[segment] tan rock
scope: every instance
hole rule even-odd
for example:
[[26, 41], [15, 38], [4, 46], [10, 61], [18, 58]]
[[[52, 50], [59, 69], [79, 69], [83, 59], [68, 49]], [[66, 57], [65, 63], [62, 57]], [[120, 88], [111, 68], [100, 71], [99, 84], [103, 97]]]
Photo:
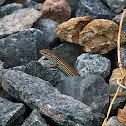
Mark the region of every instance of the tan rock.
[[57, 27], [56, 32], [61, 41], [65, 41], [73, 43], [79, 44], [79, 34], [82, 30], [88, 23], [92, 21], [92, 18], [89, 16], [84, 16], [86, 17], [82, 17], [72, 18], [69, 20], [65, 22], [64, 22]]
[[[82, 46], [84, 46], [84, 51], [91, 53], [95, 53], [104, 54], [113, 49], [116, 48], [117, 44], [118, 29], [119, 29], [118, 25], [110, 20], [102, 19], [96, 19], [94, 20], [85, 26], [83, 30], [80, 32], [79, 37], [79, 44]], [[122, 31], [121, 36], [121, 43], [122, 43], [126, 42], [126, 35], [124, 31]]]
[[41, 12], [42, 10], [42, 18], [52, 19], [53, 20], [59, 23], [61, 23], [69, 19], [71, 15], [71, 9], [68, 3], [64, 0], [47, 0], [43, 3], [42, 7]]

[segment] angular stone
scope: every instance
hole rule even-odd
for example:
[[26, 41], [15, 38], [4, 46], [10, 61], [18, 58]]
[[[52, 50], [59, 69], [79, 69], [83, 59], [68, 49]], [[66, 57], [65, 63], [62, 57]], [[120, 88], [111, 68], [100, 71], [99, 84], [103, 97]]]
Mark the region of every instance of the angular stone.
[[126, 5], [126, 1], [124, 0], [106, 0], [107, 2], [107, 4], [111, 9], [114, 13], [119, 13], [123, 10], [121, 9], [125, 9]]
[[7, 126], [8, 125], [9, 126], [12, 122], [18, 118], [23, 114], [24, 114], [25, 110], [25, 108], [24, 104], [20, 103], [14, 103], [10, 101], [9, 101], [6, 99], [0, 97], [0, 125], [3, 126]]
[[105, 5], [99, 0], [94, 0], [96, 1], [92, 0], [80, 0], [80, 2], [78, 6], [77, 12], [76, 13], [76, 17], [82, 17], [88, 15], [89, 15], [94, 19], [112, 19], [116, 14], [113, 13], [112, 10]]
[[39, 62], [35, 61], [32, 61], [26, 65], [24, 72], [33, 76], [39, 77], [40, 78], [51, 83], [52, 85], [56, 85], [57, 81], [59, 81], [61, 77], [57, 70], [49, 68], [49, 67], [41, 65]]
[[[32, 8], [33, 8], [40, 11], [42, 7], [42, 3], [39, 3], [36, 2], [32, 0], [25, 0], [25, 6], [23, 7]], [[40, 1], [42, 2], [42, 0]]]
[[114, 117], [110, 117], [108, 121], [106, 126], [125, 126], [125, 124], [118, 121], [117, 116], [112, 116]]
[[[116, 48], [117, 44], [118, 29], [119, 29], [118, 25], [114, 22], [110, 21], [112, 20], [98, 19], [96, 19], [86, 25], [80, 33], [79, 36], [79, 44], [83, 46], [84, 46], [84, 51], [91, 53], [95, 53], [104, 54], [113, 49]], [[121, 33], [121, 43], [122, 43], [126, 42], [126, 34], [123, 30]]]
[[0, 60], [0, 88], [1, 86], [3, 73], [4, 67], [3, 69], [3, 64]]
[[[119, 26], [121, 18], [122, 17], [122, 13], [121, 13], [117, 15], [111, 20], [117, 23]], [[122, 30], [126, 32], [126, 17], [125, 15], [123, 19]]]
[[41, 11], [42, 13], [42, 18], [52, 19], [53, 20], [59, 23], [61, 23], [69, 19], [71, 15], [71, 9], [68, 3], [64, 0], [47, 0], [43, 3]]
[[43, 119], [41, 115], [35, 108], [35, 111], [34, 109], [30, 115], [21, 126], [48, 126], [45, 120], [44, 121], [44, 117]]
[[56, 28], [56, 32], [61, 41], [65, 41], [73, 43], [79, 44], [79, 34], [82, 30], [88, 23], [92, 21], [92, 18], [89, 16], [83, 16], [85, 17], [72, 18], [65, 22], [64, 22], [57, 27], [59, 28]]
[[[126, 101], [126, 97], [124, 96], [119, 96], [121, 97], [116, 97], [116, 99], [115, 99], [112, 107], [111, 114], [112, 116], [117, 115], [118, 111], [119, 108], [123, 108], [125, 105]], [[118, 84], [115, 84], [111, 86], [110, 89], [110, 94], [116, 93], [118, 86]], [[126, 90], [125, 89], [121, 87], [119, 91], [119, 93], [126, 93]], [[110, 100], [111, 103], [113, 97], [111, 97]]]
[[71, 17], [75, 17], [76, 12], [78, 8], [78, 3], [79, 5], [80, 0], [66, 0], [66, 1], [69, 5], [71, 8]]
[[0, 9], [0, 18], [4, 18], [3, 17], [10, 14], [19, 9], [23, 8], [24, 7], [20, 4], [14, 3], [10, 4], [8, 4], [4, 6], [1, 6]]
[[121, 62], [123, 63], [122, 66], [124, 68], [125, 68], [126, 60], [126, 45], [122, 45], [120, 48], [120, 50]]
[[[19, 32], [15, 34], [14, 34], [2, 39], [0, 39], [0, 57], [6, 57], [7, 60], [11, 63], [13, 67], [16, 66], [25, 65], [32, 60], [37, 60], [37, 50], [42, 49], [45, 47], [42, 43], [43, 42], [44, 42], [43, 34], [40, 30], [31, 28], [26, 30], [25, 30], [21, 32]], [[10, 65], [6, 62], [3, 63], [5, 64], [3, 64], [5, 68], [8, 68], [9, 66]]]
[[52, 49], [52, 50], [62, 58], [68, 62], [71, 66], [74, 66], [75, 62], [77, 57], [83, 53], [83, 51], [82, 47], [76, 44], [66, 43], [62, 43], [64, 44], [61, 44], [58, 46]]
[[91, 108], [79, 101], [74, 99], [73, 98], [69, 96], [63, 95], [55, 88], [48, 82], [38, 78], [24, 73], [19, 71], [15, 71], [11, 70], [11, 71], [6, 72], [5, 76], [4, 74], [2, 85], [4, 89], [14, 97], [22, 101], [26, 104], [31, 108], [33, 109], [37, 108], [41, 113], [41, 114], [46, 116], [53, 120], [59, 125], [67, 125], [78, 126], [76, 125], [83, 126], [95, 126], [97, 125], [96, 121], [94, 125], [94, 123], [93, 116], [91, 110]]
[[60, 42], [57, 40], [59, 40], [56, 33], [56, 28], [57, 28], [59, 24], [56, 22], [52, 20], [48, 19], [39, 19], [38, 21], [34, 23], [33, 27], [38, 29], [42, 31], [45, 39], [49, 44], [50, 42], [50, 45], [54, 46], [56, 41]]
[[104, 78], [105, 78], [110, 74], [111, 64], [110, 60], [109, 60], [106, 58], [98, 54], [94, 54], [85, 53], [81, 54], [78, 58], [77, 56], [77, 59], [75, 63], [75, 68], [80, 75], [80, 76], [84, 78], [89, 75], [92, 74], [98, 75], [103, 77]]
[[6, 16], [0, 20], [0, 38], [5, 37], [9, 35], [17, 32], [22, 31], [26, 29], [31, 27], [36, 20], [41, 17], [41, 12], [38, 11], [32, 8], [27, 8], [23, 9], [20, 9], [15, 12], [12, 14]]
[[93, 112], [98, 113], [96, 112], [106, 114], [107, 110], [108, 110], [109, 100], [109, 93], [110, 93], [108, 84], [104, 81], [104, 79], [99, 76], [95, 75], [89, 75], [87, 78], [83, 79], [80, 77], [79, 76], [67, 77], [60, 81], [56, 86], [61, 93], [66, 95], [71, 96], [76, 99], [79, 100], [85, 104], [91, 107], [92, 111]]

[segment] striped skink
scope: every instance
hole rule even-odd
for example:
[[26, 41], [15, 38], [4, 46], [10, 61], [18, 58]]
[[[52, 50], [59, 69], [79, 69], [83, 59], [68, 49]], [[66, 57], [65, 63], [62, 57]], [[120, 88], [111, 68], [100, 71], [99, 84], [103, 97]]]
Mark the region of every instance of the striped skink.
[[81, 76], [73, 69], [74, 68], [70, 65], [63, 59], [58, 55], [52, 51], [48, 49], [45, 49], [38, 51], [43, 55], [47, 57], [55, 63], [53, 64], [55, 64], [66, 74], [70, 76]]

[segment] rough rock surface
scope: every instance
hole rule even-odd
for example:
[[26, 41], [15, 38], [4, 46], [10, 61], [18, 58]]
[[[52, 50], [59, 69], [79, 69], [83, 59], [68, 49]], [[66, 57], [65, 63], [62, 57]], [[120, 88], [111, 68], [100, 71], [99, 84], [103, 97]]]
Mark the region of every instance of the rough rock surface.
[[59, 23], [61, 23], [69, 19], [71, 15], [71, 9], [68, 3], [64, 0], [46, 0], [43, 4], [41, 11], [42, 11], [42, 17], [44, 18], [51, 19]]
[[35, 108], [35, 111], [34, 109], [30, 115], [21, 126], [48, 126], [45, 120], [44, 120], [39, 112], [39, 110], [38, 112]]
[[[84, 46], [84, 51], [91, 53], [95, 53], [104, 54], [113, 49], [117, 46], [117, 36], [119, 27], [118, 26], [116, 23], [110, 20], [102, 19], [96, 19], [86, 25], [82, 31], [80, 32], [79, 37], [79, 44], [83, 46]], [[124, 31], [122, 31], [121, 38], [121, 43], [122, 43], [126, 42], [126, 35]]]
[[96, 113], [98, 112], [101, 113], [106, 114], [107, 110], [108, 110], [109, 100], [109, 88], [108, 84], [104, 81], [104, 79], [99, 76], [95, 75], [89, 75], [87, 78], [83, 79], [82, 78], [78, 76], [72, 77], [67, 77], [60, 81], [56, 86], [59, 91], [63, 94], [65, 94], [74, 97], [76, 99], [81, 101], [85, 104], [91, 107], [92, 111]]
[[[25, 0], [25, 4], [24, 7], [27, 8], [25, 7], [29, 8], [33, 8], [40, 11], [42, 7], [42, 3], [39, 3], [36, 2], [32, 0]], [[40, 1], [42, 2], [42, 0]]]
[[107, 2], [107, 4], [111, 9], [114, 13], [120, 13], [122, 10], [123, 9], [126, 7], [126, 0], [106, 0]]
[[14, 103], [10, 101], [9, 101], [6, 99], [0, 97], [0, 125], [3, 126], [9, 126], [12, 122], [18, 118], [23, 114], [24, 114], [25, 110], [25, 108], [24, 104], [20, 103]]
[[75, 62], [77, 57], [83, 53], [83, 51], [82, 47], [76, 44], [67, 43], [63, 43], [58, 46], [52, 49], [52, 50], [62, 58], [68, 62], [71, 66], [74, 66]]
[[59, 81], [61, 77], [57, 70], [56, 69], [52, 69], [49, 67], [41, 65], [39, 62], [35, 61], [32, 61], [26, 65], [24, 72], [33, 76], [38, 77], [44, 80], [49, 82], [53, 85], [56, 85], [57, 81]]
[[120, 50], [121, 62], [123, 63], [122, 66], [124, 69], [126, 66], [126, 45], [122, 45], [120, 48]]
[[92, 18], [89, 16], [86, 16], [82, 17], [72, 18], [67, 21], [62, 23], [63, 24], [60, 24], [56, 30], [56, 32], [61, 41], [65, 41], [73, 43], [77, 43], [78, 45], [79, 41], [79, 34], [82, 30], [88, 23], [92, 21]]
[[[121, 18], [122, 17], [122, 13], [121, 13], [117, 15], [112, 19], [112, 20], [118, 24], [119, 26]], [[126, 33], [126, 16], [124, 16], [123, 21], [122, 28]]]
[[124, 123], [120, 123], [117, 118], [117, 116], [112, 116], [114, 117], [110, 117], [108, 121], [106, 126], [125, 126], [125, 124]]
[[33, 76], [23, 73], [24, 72], [10, 70], [4, 75], [2, 85], [4, 89], [5, 90], [18, 100], [21, 100], [31, 108], [33, 109], [37, 108], [41, 113], [41, 114], [46, 116], [55, 121], [57, 124], [62, 125], [68, 125], [77, 126], [75, 125], [84, 126], [96, 126], [97, 124], [96, 120], [95, 122], [91, 111], [91, 108], [79, 101], [69, 96], [63, 95], [55, 88], [48, 82]]
[[[16, 66], [25, 65], [32, 60], [37, 60], [37, 50], [44, 49], [45, 47], [48, 47], [48, 44], [47, 46], [44, 44], [46, 44], [44, 40], [43, 34], [40, 30], [32, 28], [25, 30], [9, 36], [5, 38], [1, 39], [0, 40], [0, 57], [6, 57], [6, 59], [14, 66], [12, 67]], [[7, 67], [8, 69], [9, 65], [4, 59], [4, 64], [3, 64], [6, 69]]]
[[93, 74], [101, 76], [104, 78], [105, 78], [110, 74], [111, 64], [110, 60], [109, 60], [106, 58], [98, 54], [94, 54], [85, 53], [81, 54], [78, 58], [77, 56], [77, 59], [75, 63], [75, 68], [80, 75], [80, 76], [84, 78], [90, 74]]
[[0, 20], [0, 38], [5, 37], [8, 35], [21, 31], [26, 30], [24, 29], [30, 28], [37, 19], [41, 16], [41, 12], [38, 11], [32, 8], [27, 8], [23, 9], [20, 9], [15, 12], [12, 14], [6, 16]]
[[75, 17], [76, 12], [78, 8], [78, 3], [79, 5], [80, 0], [66, 0], [66, 1], [69, 5], [71, 8], [71, 17]]
[[2, 18], [7, 15], [8, 15], [17, 10], [23, 8], [23, 6], [21, 4], [13, 3], [12, 4], [8, 4], [4, 6], [1, 6], [0, 9], [0, 18]]
[[59, 24], [56, 22], [52, 20], [48, 19], [39, 19], [38, 21], [34, 23], [33, 27], [38, 29], [42, 31], [45, 39], [47, 42], [52, 44], [53, 47], [54, 45], [54, 43], [59, 40], [58, 39], [56, 32], [56, 28], [57, 28]]
[[94, 19], [112, 19], [115, 15], [110, 8], [109, 8], [105, 5], [99, 0], [80, 0], [80, 4], [79, 2], [78, 8], [76, 13], [76, 17], [80, 17], [84, 16], [89, 15]]
[[3, 64], [0, 60], [0, 88], [1, 86], [3, 73], [4, 67], [3, 69]]

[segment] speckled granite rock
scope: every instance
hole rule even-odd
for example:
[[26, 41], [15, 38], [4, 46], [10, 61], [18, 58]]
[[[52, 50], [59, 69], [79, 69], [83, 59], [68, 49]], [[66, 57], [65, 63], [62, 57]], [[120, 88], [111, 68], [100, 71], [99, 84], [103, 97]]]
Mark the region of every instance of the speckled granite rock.
[[0, 88], [1, 86], [3, 73], [4, 67], [3, 69], [3, 64], [0, 60]]
[[34, 109], [30, 115], [21, 126], [48, 126], [50, 125], [47, 125], [46, 121], [44, 120], [39, 112], [39, 110], [38, 112], [35, 108], [35, 111]]
[[0, 20], [0, 38], [5, 37], [9, 35], [17, 32], [22, 31], [26, 29], [31, 27], [36, 20], [41, 16], [41, 12], [38, 11], [32, 8], [27, 8], [23, 9], [20, 9], [15, 12], [12, 14], [6, 16]]
[[5, 76], [4, 74], [2, 85], [4, 89], [14, 97], [24, 102], [31, 108], [34, 109], [36, 108], [42, 113], [40, 114], [44, 115], [57, 123], [57, 124], [62, 125], [68, 125], [77, 126], [77, 125], [81, 126], [85, 125], [86, 126], [96, 126], [98, 121], [94, 120], [91, 110], [91, 108], [79, 101], [74, 99], [73, 98], [69, 96], [63, 95], [55, 88], [48, 82], [38, 78], [24, 73], [19, 71], [15, 71], [11, 70], [11, 71], [6, 72]]
[[114, 13], [119, 13], [123, 10], [121, 9], [125, 9], [126, 5], [126, 1], [124, 0], [106, 0], [107, 2], [107, 4], [111, 9]]
[[101, 76], [104, 78], [105, 78], [110, 74], [111, 64], [110, 60], [107, 59], [107, 58], [100, 56], [102, 55], [94, 54], [85, 53], [81, 54], [78, 58], [77, 56], [77, 59], [75, 63], [75, 68], [80, 75], [80, 76], [84, 77], [84, 78], [90, 74], [93, 74]]
[[0, 97], [0, 125], [3, 126], [7, 126], [11, 125], [11, 123], [21, 116], [23, 113], [24, 115], [25, 109], [25, 108], [24, 104], [20, 103], [14, 103], [10, 101], [9, 101], [6, 99]]
[[0, 9], [0, 18], [4, 18], [3, 17], [12, 13], [15, 11], [20, 9], [23, 8], [22, 4], [14, 3], [10, 4], [8, 4], [4, 6], [1, 6]]
[[76, 13], [76, 17], [80, 17], [84, 16], [89, 15], [94, 19], [102, 19], [100, 18], [105, 19], [112, 19], [116, 14], [113, 13], [110, 8], [109, 8], [105, 5], [99, 0], [94, 0], [96, 1], [92, 0], [80, 0], [80, 2], [78, 6], [77, 12]]
[[61, 77], [57, 70], [56, 69], [52, 69], [49, 67], [41, 65], [39, 62], [35, 61], [32, 61], [26, 65], [24, 72], [33, 76], [39, 77], [40, 78], [51, 83], [52, 85], [56, 85], [57, 81], [59, 81]]
[[[84, 46], [84, 51], [91, 53], [95, 53], [104, 54], [113, 49], [116, 48], [117, 44], [118, 29], [119, 29], [118, 25], [114, 22], [110, 21], [112, 20], [98, 19], [96, 19], [86, 25], [80, 33], [79, 38], [80, 42], [79, 43]], [[121, 36], [121, 43], [122, 43], [126, 42], [126, 34], [123, 30]]]
[[108, 84], [106, 83], [102, 77], [95, 75], [89, 75], [87, 78], [83, 79], [82, 78], [78, 76], [72, 77], [67, 77], [62, 80], [58, 82], [56, 86], [59, 91], [63, 94], [65, 94], [74, 97], [76, 99], [81, 101], [85, 104], [91, 107], [93, 113], [98, 113], [96, 112], [106, 114], [107, 110], [108, 110], [109, 100], [109, 93], [110, 93]]
[[[7, 60], [14, 66], [26, 65], [28, 63], [32, 60], [37, 60], [37, 50], [45, 48], [46, 47], [45, 43], [46, 44], [44, 39], [43, 34], [40, 30], [31, 28], [26, 30], [25, 30], [9, 36], [5, 38], [1, 39], [0, 40], [0, 57], [6, 57]], [[9, 66], [9, 64], [5, 61], [3, 65], [6, 68], [10, 67]], [[48, 48], [48, 45], [47, 46]]]
[[106, 126], [125, 126], [125, 124], [124, 123], [120, 123], [117, 118], [117, 116], [112, 116], [114, 117], [110, 117], [108, 121]]
[[92, 21], [92, 18], [89, 16], [85, 16], [83, 17], [73, 18], [65, 22], [64, 22], [61, 24], [56, 28], [56, 32], [61, 41], [65, 41], [78, 44], [78, 42], [81, 46], [82, 44], [79, 43], [79, 35], [82, 30], [88, 23]]
[[61, 23], [69, 19], [71, 15], [71, 9], [68, 3], [64, 0], [47, 0], [43, 3], [42, 7], [41, 12], [42, 10], [42, 18], [52, 19], [53, 20], [59, 23]]

